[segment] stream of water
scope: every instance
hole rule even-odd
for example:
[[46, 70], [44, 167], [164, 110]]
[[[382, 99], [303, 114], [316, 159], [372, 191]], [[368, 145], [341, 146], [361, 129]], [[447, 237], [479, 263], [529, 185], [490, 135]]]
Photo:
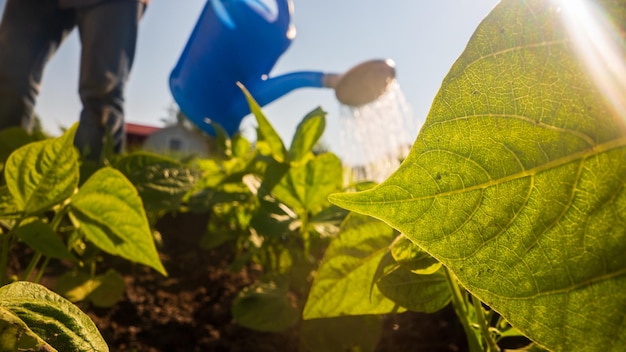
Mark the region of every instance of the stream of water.
[[340, 111], [340, 135], [341, 157], [347, 170], [346, 175], [346, 182], [371, 181], [382, 182], [392, 174], [399, 166], [401, 162], [407, 155], [420, 127], [414, 116], [398, 83], [395, 79], [390, 85], [386, 93], [374, 102], [358, 107], [353, 107], [342, 105]]

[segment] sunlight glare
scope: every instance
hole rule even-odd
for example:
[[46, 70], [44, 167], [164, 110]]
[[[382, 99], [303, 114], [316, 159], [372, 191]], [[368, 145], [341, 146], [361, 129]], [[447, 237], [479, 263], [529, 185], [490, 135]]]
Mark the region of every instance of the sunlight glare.
[[555, 0], [558, 6], [558, 10], [563, 14], [566, 27], [572, 37], [579, 53], [597, 86], [624, 124], [626, 124], [626, 74], [624, 38], [624, 33], [613, 24], [601, 8], [589, 0]]

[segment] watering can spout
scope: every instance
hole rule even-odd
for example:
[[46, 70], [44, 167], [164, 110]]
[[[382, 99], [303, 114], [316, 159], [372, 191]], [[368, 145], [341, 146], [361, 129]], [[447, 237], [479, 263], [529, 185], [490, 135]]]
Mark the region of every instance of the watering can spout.
[[[359, 106], [367, 104], [375, 100], [387, 91], [389, 85], [395, 78], [395, 64], [390, 60], [370, 60], [355, 66], [344, 74], [328, 73], [313, 71], [303, 71], [284, 74], [276, 77], [262, 79], [252, 83], [242, 82], [259, 105], [264, 106], [293, 91], [300, 88], [334, 88], [337, 99], [343, 104], [351, 106]], [[246, 116], [250, 111], [246, 100], [243, 98], [238, 100], [233, 110], [237, 116]]]
[[[328, 75], [321, 72], [311, 71], [301, 71], [289, 73], [274, 77], [263, 79], [254, 83], [249, 84], [246, 88], [250, 91], [250, 93], [260, 106], [264, 106], [276, 100], [297, 89], [304, 88], [324, 88], [325, 78]], [[243, 110], [248, 109], [247, 105], [241, 109]]]

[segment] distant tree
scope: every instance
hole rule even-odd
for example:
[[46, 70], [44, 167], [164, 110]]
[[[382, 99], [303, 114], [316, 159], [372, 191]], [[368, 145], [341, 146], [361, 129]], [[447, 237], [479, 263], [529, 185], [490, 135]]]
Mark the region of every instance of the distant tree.
[[167, 113], [167, 116], [160, 119], [161, 122], [167, 127], [178, 125], [184, 126], [189, 129], [194, 129], [195, 127], [189, 120], [186, 116], [175, 103], [171, 103], [166, 109]]

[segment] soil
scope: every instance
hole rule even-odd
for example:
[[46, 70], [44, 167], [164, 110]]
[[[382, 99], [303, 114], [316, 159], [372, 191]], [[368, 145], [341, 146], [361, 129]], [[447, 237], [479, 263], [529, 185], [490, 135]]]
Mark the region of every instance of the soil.
[[[230, 310], [232, 302], [239, 290], [253, 282], [258, 272], [252, 268], [246, 268], [236, 273], [229, 271], [228, 266], [232, 259], [232, 254], [227, 247], [209, 251], [200, 248], [198, 244], [206, 228], [206, 216], [190, 214], [178, 214], [174, 216], [164, 216], [156, 226], [163, 238], [163, 246], [159, 250], [169, 276], [165, 278], [152, 269], [112, 257], [107, 257], [105, 263], [109, 263], [123, 274], [127, 286], [124, 298], [111, 308], [100, 308], [79, 304], [95, 322], [112, 351], [162, 352], [225, 351], [299, 351], [299, 340], [297, 327], [284, 333], [264, 333], [238, 326], [231, 316]], [[383, 332], [375, 351], [406, 351], [455, 352], [467, 350], [465, 335], [452, 309], [449, 307], [435, 314], [423, 314], [410, 312], [385, 316], [383, 320]], [[56, 271], [51, 267], [51, 275]]]

